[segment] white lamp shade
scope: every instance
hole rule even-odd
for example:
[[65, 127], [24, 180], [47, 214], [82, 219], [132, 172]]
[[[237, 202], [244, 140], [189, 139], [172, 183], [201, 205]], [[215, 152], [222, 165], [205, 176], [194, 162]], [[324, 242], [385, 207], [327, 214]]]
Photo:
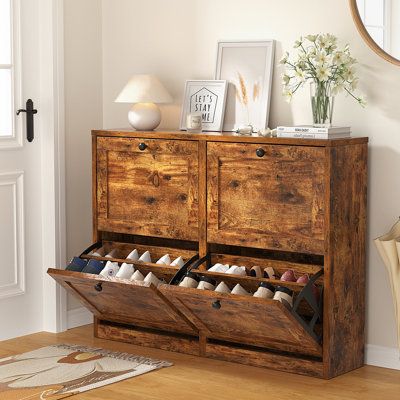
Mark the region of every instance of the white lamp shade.
[[163, 85], [155, 75], [138, 74], [131, 77], [131, 78], [122, 90], [114, 102], [123, 103], [165, 103], [172, 102], [172, 98]]

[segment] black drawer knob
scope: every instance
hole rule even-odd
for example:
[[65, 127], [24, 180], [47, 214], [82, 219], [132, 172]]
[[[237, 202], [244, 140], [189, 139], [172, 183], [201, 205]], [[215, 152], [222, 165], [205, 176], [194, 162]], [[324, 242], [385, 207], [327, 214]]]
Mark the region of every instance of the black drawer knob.
[[212, 307], [215, 309], [219, 309], [221, 308], [221, 304], [219, 300], [217, 300], [212, 303]]
[[144, 143], [140, 143], [138, 146], [139, 150], [144, 151], [148, 146]]
[[265, 150], [261, 148], [258, 148], [256, 151], [256, 155], [259, 157], [263, 157], [265, 154]]
[[100, 282], [101, 283], [97, 283], [94, 287], [96, 291], [101, 292], [102, 290], [102, 283]]

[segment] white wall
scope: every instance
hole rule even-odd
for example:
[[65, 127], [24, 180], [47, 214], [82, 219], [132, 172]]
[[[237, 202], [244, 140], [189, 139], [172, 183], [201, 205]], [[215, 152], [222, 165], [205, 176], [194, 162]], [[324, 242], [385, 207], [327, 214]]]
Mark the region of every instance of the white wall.
[[[92, 226], [91, 215], [91, 139], [90, 130], [102, 127], [102, 68], [101, 55], [102, 51], [101, 12], [101, 2], [97, 0], [64, 0], [64, 19], [65, 81], [65, 110], [66, 132], [66, 178], [67, 234], [67, 254], [68, 258], [78, 254], [91, 243]], [[80, 307], [79, 303], [69, 296], [68, 305], [69, 309]]]
[[[292, 44], [299, 35], [318, 32], [332, 32], [344, 42], [349, 42], [354, 56], [358, 58], [361, 89], [367, 95], [369, 103], [367, 109], [362, 109], [351, 99], [344, 96], [337, 99], [335, 107], [335, 124], [351, 124], [355, 135], [370, 136], [368, 275], [367, 302], [368, 306], [367, 341], [377, 352], [381, 346], [392, 348], [396, 346], [394, 314], [388, 281], [384, 268], [372, 243], [373, 238], [386, 231], [400, 214], [400, 185], [396, 185], [400, 166], [400, 68], [387, 63], [372, 52], [361, 39], [351, 18], [347, 1], [327, 0], [234, 0], [108, 0], [88, 1], [66, 0], [66, 35], [70, 43], [66, 47], [69, 64], [67, 70], [67, 129], [68, 251], [70, 255], [77, 253], [90, 236], [90, 159], [89, 130], [100, 125], [99, 118], [103, 112], [103, 128], [127, 127], [126, 115], [129, 105], [113, 103], [115, 97], [132, 73], [151, 72], [158, 75], [175, 99], [175, 104], [163, 106], [162, 128], [177, 128], [185, 79], [213, 79], [216, 55], [216, 44], [219, 39], [273, 39], [277, 40], [276, 57], [277, 61], [284, 50], [292, 50]], [[308, 94], [306, 90], [295, 97], [290, 106], [281, 98], [280, 69], [275, 71], [272, 99], [270, 125], [309, 122], [311, 113]], [[101, 35], [99, 31], [102, 25], [102, 64], [99, 60]], [[102, 23], [96, 21], [100, 12], [98, 5], [102, 1]], [[102, 93], [103, 111], [99, 104]], [[101, 83], [101, 68], [104, 74]]]

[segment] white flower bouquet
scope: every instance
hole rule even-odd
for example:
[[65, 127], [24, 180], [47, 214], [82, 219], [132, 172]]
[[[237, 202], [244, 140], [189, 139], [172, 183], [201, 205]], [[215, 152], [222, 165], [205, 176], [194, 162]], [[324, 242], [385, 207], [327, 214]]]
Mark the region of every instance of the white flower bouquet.
[[295, 42], [294, 46], [298, 51], [296, 58], [291, 60], [287, 51], [279, 63], [285, 66], [286, 70], [282, 77], [282, 82], [284, 86], [283, 93], [289, 103], [292, 98], [293, 94], [308, 81], [311, 81], [311, 96], [314, 124], [328, 124], [332, 123], [333, 101], [335, 95], [341, 92], [345, 92], [356, 100], [362, 106], [366, 106], [365, 99], [354, 94], [358, 84], [358, 79], [355, 75], [355, 69], [356, 59], [351, 56], [348, 44], [342, 49], [338, 49], [337, 42], [337, 38], [331, 34], [318, 34], [316, 35], [308, 35], [299, 39]]

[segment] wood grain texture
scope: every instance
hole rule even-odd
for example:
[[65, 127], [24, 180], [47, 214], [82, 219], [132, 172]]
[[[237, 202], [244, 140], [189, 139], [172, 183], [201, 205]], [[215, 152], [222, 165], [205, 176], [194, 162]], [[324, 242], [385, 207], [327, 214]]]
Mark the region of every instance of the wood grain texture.
[[[319, 254], [324, 254], [324, 191], [325, 161], [324, 150], [320, 148], [306, 147], [215, 143], [208, 143], [208, 191], [207, 204], [208, 241], [225, 244]], [[256, 150], [261, 148], [266, 154], [258, 158]]]
[[141, 346], [152, 347], [164, 350], [183, 353], [187, 354], [200, 355], [199, 340], [195, 337], [180, 335], [173, 335], [160, 331], [153, 331], [141, 329], [133, 326], [118, 324], [118, 325], [110, 323], [106, 321], [99, 320], [94, 332], [95, 337], [135, 344]]
[[260, 349], [255, 348], [235, 347], [227, 344], [215, 343], [208, 343], [206, 349], [206, 357], [220, 360], [229, 361], [252, 366], [266, 368], [321, 378], [323, 374], [323, 365], [321, 361], [296, 357], [270, 352]]
[[207, 232], [207, 144], [204, 140], [199, 143], [199, 254], [201, 258], [206, 255], [208, 251]]
[[[204, 325], [207, 330], [206, 337], [234, 342], [247, 344], [308, 355], [321, 356], [322, 352], [321, 346], [316, 341], [310, 337], [286, 307], [280, 302], [246, 296], [233, 295], [166, 285], [162, 285], [158, 288], [170, 300], [178, 307], [179, 302], [184, 307], [178, 308], [183, 312], [189, 310], [192, 315], [203, 323], [197, 329], [202, 330]], [[215, 302], [219, 302], [219, 308], [214, 307]]]
[[330, 150], [331, 176], [330, 175], [329, 249], [326, 257], [325, 274], [324, 323], [324, 353], [325, 377], [330, 378], [362, 366], [364, 361], [365, 324], [365, 247], [367, 200], [367, 160], [368, 152], [367, 145], [354, 145]]
[[[131, 323], [142, 327], [163, 329], [169, 331], [195, 334], [197, 330], [153, 285], [143, 282], [133, 282], [116, 278], [110, 278], [106, 279], [101, 276], [76, 272], [49, 269], [48, 273], [59, 283], [73, 291], [77, 299], [100, 319], [118, 322]], [[101, 284], [101, 291], [96, 290], [97, 284]]]
[[353, 144], [368, 143], [368, 137], [352, 137], [340, 139], [330, 139], [326, 140], [310, 139], [283, 138], [251, 136], [239, 136], [232, 132], [214, 132], [192, 133], [181, 131], [168, 130], [150, 131], [134, 131], [129, 129], [111, 130], [93, 130], [91, 134], [101, 137], [122, 137], [137, 138], [160, 139], [183, 140], [215, 142], [240, 143], [280, 144], [287, 145], [305, 146], [328, 147], [340, 146], [344, 145]]
[[[97, 138], [97, 151], [98, 155], [97, 164], [97, 209], [98, 217], [97, 224], [99, 230], [190, 240], [198, 240], [198, 143], [185, 141], [113, 138]], [[144, 143], [147, 147], [143, 150], [139, 149], [139, 143]]]
[[[92, 193], [92, 216], [97, 216], [97, 137], [92, 135]], [[98, 231], [97, 226], [97, 218], [92, 218], [92, 239], [95, 244], [99, 239]]]

